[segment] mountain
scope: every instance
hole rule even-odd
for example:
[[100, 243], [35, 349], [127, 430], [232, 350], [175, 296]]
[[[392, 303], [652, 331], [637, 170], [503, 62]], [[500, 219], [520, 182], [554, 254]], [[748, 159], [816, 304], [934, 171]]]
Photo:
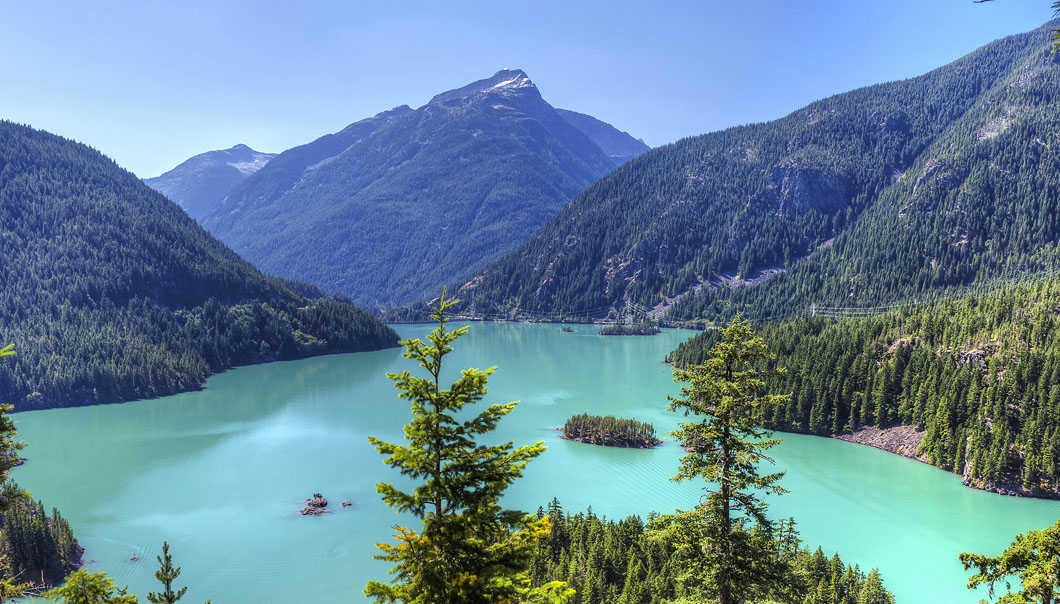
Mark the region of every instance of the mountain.
[[642, 154], [651, 148], [641, 140], [635, 138], [626, 132], [620, 130], [609, 124], [591, 116], [563, 109], [557, 109], [558, 113], [569, 123], [585, 134], [612, 159], [621, 164]]
[[17, 410], [129, 400], [200, 388], [208, 375], [236, 365], [330, 353], [370, 350], [397, 345], [396, 333], [357, 307], [328, 298], [311, 286], [264, 275], [206, 232], [178, 206], [98, 152], [82, 144], [21, 125], [0, 121], [0, 296], [0, 341], [14, 345], [18, 355], [0, 362], [0, 401], [14, 404]]
[[740, 309], [753, 318], [782, 317], [807, 311], [814, 304], [871, 306], [1040, 271], [1056, 264], [1060, 225], [1060, 57], [1050, 54], [1050, 24], [1029, 33], [1004, 38], [918, 78], [872, 86], [818, 101], [779, 120], [693, 137], [648, 152], [601, 179], [576, 198], [527, 242], [465, 283], [460, 294], [477, 312], [515, 315], [587, 313], [598, 317], [634, 303], [667, 318], [725, 318]]
[[198, 219], [205, 215], [228, 191], [269, 162], [276, 154], [263, 153], [253, 150], [242, 143], [229, 149], [205, 152], [188, 159], [173, 169], [157, 177], [144, 179], [145, 183], [177, 203], [193, 218]]
[[436, 294], [444, 284], [464, 278], [525, 240], [580, 191], [619, 164], [543, 99], [535, 84], [521, 70], [503, 70], [488, 78], [438, 95], [417, 110], [404, 105], [285, 152], [237, 186], [202, 220], [207, 229], [264, 271], [306, 280], [330, 291], [341, 292], [362, 303], [396, 304]]

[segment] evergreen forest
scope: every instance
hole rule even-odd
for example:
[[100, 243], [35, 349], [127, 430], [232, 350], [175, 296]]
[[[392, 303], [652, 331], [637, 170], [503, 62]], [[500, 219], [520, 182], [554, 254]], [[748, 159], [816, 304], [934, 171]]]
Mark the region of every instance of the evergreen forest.
[[[688, 601], [695, 555], [666, 535], [666, 529], [681, 521], [679, 517], [650, 514], [645, 521], [634, 515], [621, 520], [611, 520], [596, 515], [590, 510], [574, 514], [566, 513], [558, 501], [538, 510], [538, 517], [547, 517], [552, 524], [551, 532], [538, 541], [530, 572], [534, 585], [543, 585], [553, 581], [563, 581], [575, 591], [572, 604], [657, 604]], [[777, 521], [773, 530], [759, 536], [780, 568], [781, 590], [774, 601], [795, 604], [893, 604], [894, 600], [884, 587], [880, 573], [874, 569], [867, 572], [843, 562], [837, 553], [827, 557], [821, 548], [811, 551], [800, 540], [794, 520]]]
[[44, 132], [8, 122], [0, 122], [0, 289], [0, 340], [15, 345], [19, 355], [0, 365], [0, 399], [21, 410], [141, 399], [200, 388], [208, 375], [234, 366], [273, 360], [295, 359], [319, 354], [370, 350], [397, 345], [397, 334], [361, 309], [327, 297], [315, 287], [264, 275], [204, 231], [176, 205], [101, 154], [84, 145]]
[[[787, 403], [760, 412], [761, 425], [781, 430], [832, 436], [867, 426], [885, 428], [902, 425], [924, 431], [917, 455], [939, 467], [960, 474], [973, 486], [1038, 496], [1060, 497], [1060, 281], [1053, 280], [925, 305], [908, 305], [871, 317], [841, 319], [807, 318], [758, 325], [759, 332], [774, 347], [775, 363], [788, 371], [774, 381], [775, 387], [793, 395]], [[680, 345], [669, 357], [677, 366], [697, 365], [718, 338], [712, 329]]]

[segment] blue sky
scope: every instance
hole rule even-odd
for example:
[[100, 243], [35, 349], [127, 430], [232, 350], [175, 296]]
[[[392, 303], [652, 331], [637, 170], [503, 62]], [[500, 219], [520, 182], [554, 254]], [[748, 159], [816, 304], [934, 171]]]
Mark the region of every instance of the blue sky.
[[864, 85], [913, 76], [942, 65], [994, 39], [1035, 28], [1050, 18], [1049, 0], [1001, 0], [978, 5], [969, 0], [748, 0], [676, 2], [514, 2], [406, 2], [217, 0], [110, 2], [0, 0], [0, 118], [25, 123], [88, 143], [141, 176], [155, 176], [198, 152], [245, 143], [262, 151], [280, 151], [337, 130], [354, 121], [401, 104], [420, 106], [436, 93], [485, 77], [504, 67], [522, 67], [552, 105], [595, 115], [655, 145], [737, 124], [777, 118], [813, 100]]

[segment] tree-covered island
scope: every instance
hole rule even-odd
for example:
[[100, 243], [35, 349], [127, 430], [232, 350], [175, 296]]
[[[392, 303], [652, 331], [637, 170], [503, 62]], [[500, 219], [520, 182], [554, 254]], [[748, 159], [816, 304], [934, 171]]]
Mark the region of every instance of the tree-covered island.
[[662, 441], [656, 436], [655, 429], [651, 424], [630, 419], [617, 418], [613, 416], [592, 416], [582, 413], [567, 420], [562, 429], [563, 439], [597, 445], [628, 448], [651, 448], [659, 445]]

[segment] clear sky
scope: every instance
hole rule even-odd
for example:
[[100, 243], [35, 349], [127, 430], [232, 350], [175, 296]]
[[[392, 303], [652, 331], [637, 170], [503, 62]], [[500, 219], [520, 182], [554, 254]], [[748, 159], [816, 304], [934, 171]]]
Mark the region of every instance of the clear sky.
[[551, 104], [599, 117], [655, 146], [732, 125], [778, 118], [813, 100], [864, 85], [913, 76], [942, 65], [996, 38], [1033, 29], [1051, 18], [1050, 0], [1000, 0], [976, 5], [970, 0], [787, 0], [603, 1], [495, 0], [491, 2], [200, 0], [160, 1], [0, 0], [0, 117], [41, 128], [88, 143], [142, 177], [155, 176], [198, 152], [245, 143], [260, 151], [281, 151], [337, 130], [354, 121], [401, 104], [420, 106], [436, 93], [483, 78], [504, 67], [523, 68]]

